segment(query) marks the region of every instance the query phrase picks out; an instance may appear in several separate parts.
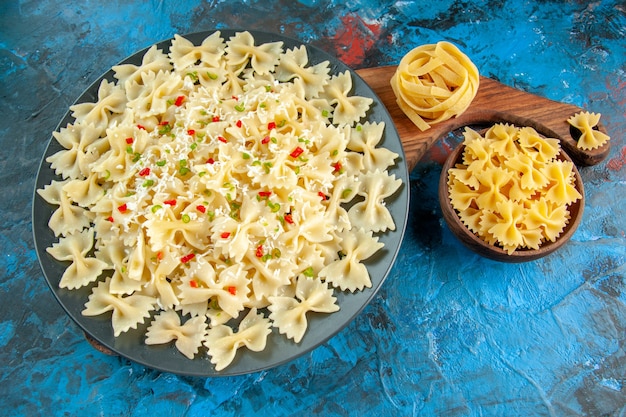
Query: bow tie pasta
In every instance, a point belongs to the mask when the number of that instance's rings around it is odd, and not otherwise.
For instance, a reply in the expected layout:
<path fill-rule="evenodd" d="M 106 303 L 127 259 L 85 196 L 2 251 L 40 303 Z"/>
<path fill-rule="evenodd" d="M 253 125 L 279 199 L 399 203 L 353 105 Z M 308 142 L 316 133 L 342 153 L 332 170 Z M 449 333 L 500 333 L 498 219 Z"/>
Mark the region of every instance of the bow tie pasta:
<path fill-rule="evenodd" d="M 589 150 L 599 148 L 609 142 L 610 137 L 599 130 L 595 129 L 600 120 L 601 114 L 597 113 L 584 112 L 580 112 L 573 115 L 568 119 L 568 123 L 573 127 L 578 130 L 580 136 L 577 141 L 577 147 L 584 150 Z"/>
<path fill-rule="evenodd" d="M 144 55 L 140 65 L 122 64 L 113 68 L 117 82 L 102 81 L 96 102 L 71 106 L 75 122 L 53 134 L 63 149 L 47 159 L 62 181 L 55 181 L 37 192 L 49 203 L 59 207 L 48 223 L 60 240 L 48 251 L 56 260 L 72 261 L 61 281 L 62 288 L 73 289 L 89 285 L 94 289 L 82 314 L 91 316 L 111 312 L 114 335 L 147 327 L 145 344 L 173 343 L 190 360 L 203 351 L 220 371 L 229 365 L 241 346 L 256 351 L 264 349 L 271 330 L 299 342 L 307 330 L 306 314 L 329 314 L 339 309 L 334 291 L 359 291 L 372 285 L 363 262 L 383 247 L 378 235 L 396 228 L 385 201 L 399 189 L 402 181 L 387 172 L 399 155 L 380 147 L 385 123 L 362 122 L 373 100 L 351 94 L 353 81 L 349 72 L 331 75 L 328 61 L 310 66 L 305 46 L 284 51 L 282 41 L 257 45 L 251 33 L 241 32 L 225 41 L 217 31 L 197 46 L 177 34 L 167 53 L 153 46 Z"/>
<path fill-rule="evenodd" d="M 558 140 L 543 137 L 530 127 L 519 128 L 508 124 L 496 124 L 486 131 L 484 137 L 468 127 L 464 133 L 464 150 L 461 161 L 448 171 L 448 188 L 451 204 L 466 227 L 489 244 L 500 246 L 510 254 L 519 249 L 538 249 L 544 241 L 554 242 L 562 232 L 570 219 L 568 207 L 582 197 L 575 185 L 575 179 L 571 162 L 558 159 L 560 145 Z"/>

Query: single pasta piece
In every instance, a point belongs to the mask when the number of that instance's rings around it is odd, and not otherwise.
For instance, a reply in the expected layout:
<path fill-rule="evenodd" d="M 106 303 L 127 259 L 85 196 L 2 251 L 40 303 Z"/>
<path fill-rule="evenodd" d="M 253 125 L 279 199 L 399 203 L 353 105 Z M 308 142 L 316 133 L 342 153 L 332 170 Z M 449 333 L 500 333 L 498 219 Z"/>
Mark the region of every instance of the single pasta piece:
<path fill-rule="evenodd" d="M 444 121 L 461 114 L 467 109 L 478 91 L 479 83 L 479 73 L 473 62 L 454 45 L 448 42 L 442 41 L 435 44 L 428 44 L 417 47 L 403 57 L 391 79 L 391 85 L 400 108 L 413 122 L 422 131 L 429 129 L 432 124 Z"/>
<path fill-rule="evenodd" d="M 577 147 L 584 150 L 596 149 L 605 144 L 610 140 L 610 137 L 602 132 L 594 128 L 599 122 L 601 114 L 597 113 L 583 112 L 579 112 L 569 118 L 567 122 L 581 133 L 577 143 Z"/>

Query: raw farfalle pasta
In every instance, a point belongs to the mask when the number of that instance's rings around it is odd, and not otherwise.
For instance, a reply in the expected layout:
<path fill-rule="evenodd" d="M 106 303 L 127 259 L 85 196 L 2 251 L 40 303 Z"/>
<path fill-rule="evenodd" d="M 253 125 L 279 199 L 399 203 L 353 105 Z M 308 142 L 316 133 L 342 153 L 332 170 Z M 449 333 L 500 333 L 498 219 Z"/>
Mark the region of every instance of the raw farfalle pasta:
<path fill-rule="evenodd" d="M 127 331 L 146 331 L 145 344 L 173 343 L 190 360 L 203 351 L 219 371 L 231 363 L 240 347 L 263 351 L 272 328 L 299 343 L 307 329 L 306 314 L 329 314 L 339 309 L 334 291 L 359 291 L 372 285 L 364 262 L 383 247 L 376 234 L 396 229 L 385 203 L 402 183 L 388 172 L 399 155 L 380 147 L 384 136 L 384 123 L 362 122 L 373 100 L 353 95 L 351 73 L 331 75 L 328 61 L 310 67 L 306 47 L 284 50 L 281 41 L 258 45 L 250 33 L 241 32 L 225 41 L 217 31 L 197 46 L 181 36 L 175 36 L 167 53 L 155 47 L 148 49 L 140 65 L 122 64 L 113 68 L 117 82 L 102 81 L 97 102 L 71 106 L 75 121 L 53 134 L 64 149 L 47 159 L 60 179 L 37 191 L 44 200 L 58 207 L 48 223 L 60 240 L 47 251 L 59 261 L 71 261 L 59 285 L 68 289 L 90 286 L 92 291 L 82 313 L 90 317 L 110 312 L 115 337 Z"/>
<path fill-rule="evenodd" d="M 568 206 L 582 198 L 574 184 L 573 164 L 559 159 L 560 145 L 558 140 L 543 137 L 530 127 L 519 128 L 509 124 L 495 124 L 482 136 L 470 128 L 466 128 L 462 161 L 448 171 L 448 187 L 451 204 L 464 224 L 473 232 L 488 243 L 502 247 L 510 254 L 519 249 L 538 249 L 544 241 L 555 241 L 570 219 Z"/>
<path fill-rule="evenodd" d="M 430 128 L 432 124 L 444 121 L 462 113 L 467 109 L 477 93 L 479 85 L 479 73 L 473 62 L 454 45 L 443 41 L 435 44 L 422 45 L 413 49 L 403 57 L 391 79 L 391 85 L 400 108 L 420 130 L 424 131 Z"/>
<path fill-rule="evenodd" d="M 577 142 L 577 147 L 581 149 L 588 150 L 599 148 L 609 141 L 611 137 L 596 129 L 594 129 L 600 121 L 601 114 L 597 113 L 583 112 L 579 112 L 569 118 L 568 123 L 580 132 L 580 136 Z"/>

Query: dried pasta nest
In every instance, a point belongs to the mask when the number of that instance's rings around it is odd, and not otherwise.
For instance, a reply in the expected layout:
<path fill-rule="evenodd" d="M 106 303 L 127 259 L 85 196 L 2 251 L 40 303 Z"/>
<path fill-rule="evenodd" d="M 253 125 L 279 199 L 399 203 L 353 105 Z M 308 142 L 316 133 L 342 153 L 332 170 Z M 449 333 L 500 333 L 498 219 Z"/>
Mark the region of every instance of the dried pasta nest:
<path fill-rule="evenodd" d="M 471 60 L 454 45 L 443 41 L 435 44 L 422 45 L 412 50 L 403 57 L 391 79 L 391 86 L 396 97 L 397 104 L 400 108 L 420 130 L 424 131 L 430 128 L 432 124 L 439 123 L 461 114 L 468 108 L 477 93 L 480 79 L 478 70 Z"/>

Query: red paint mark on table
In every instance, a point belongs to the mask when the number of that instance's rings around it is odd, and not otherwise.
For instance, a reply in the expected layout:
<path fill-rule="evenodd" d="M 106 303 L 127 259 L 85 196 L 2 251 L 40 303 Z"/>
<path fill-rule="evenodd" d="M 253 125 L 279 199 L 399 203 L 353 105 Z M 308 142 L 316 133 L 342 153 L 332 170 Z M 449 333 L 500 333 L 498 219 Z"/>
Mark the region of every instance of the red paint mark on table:
<path fill-rule="evenodd" d="M 625 164 L 626 166 L 626 146 L 624 146 L 621 150 L 620 155 L 615 157 L 611 159 L 607 162 L 607 168 L 614 171 L 619 171 Z"/>
<path fill-rule="evenodd" d="M 363 63 L 367 52 L 373 47 L 381 32 L 381 24 L 377 22 L 371 23 L 365 22 L 359 15 L 349 14 L 340 18 L 344 26 L 336 33 L 335 40 L 337 54 L 340 60 L 349 66 L 354 67 L 358 66 Z"/>

